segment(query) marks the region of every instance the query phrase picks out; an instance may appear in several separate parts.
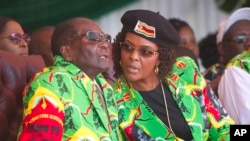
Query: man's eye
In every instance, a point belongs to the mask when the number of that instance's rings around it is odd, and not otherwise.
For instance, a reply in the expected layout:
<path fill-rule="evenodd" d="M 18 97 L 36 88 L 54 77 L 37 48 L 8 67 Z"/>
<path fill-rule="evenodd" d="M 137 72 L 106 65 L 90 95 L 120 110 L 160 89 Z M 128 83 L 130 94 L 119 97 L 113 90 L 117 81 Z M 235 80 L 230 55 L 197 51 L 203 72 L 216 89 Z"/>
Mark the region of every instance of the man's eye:
<path fill-rule="evenodd" d="M 98 34 L 97 34 L 91 33 L 93 34 L 88 34 L 88 36 L 87 36 L 89 40 L 94 41 L 99 41 L 100 39 Z"/>
<path fill-rule="evenodd" d="M 89 38 L 89 40 L 94 41 L 99 41 L 101 39 L 97 38 L 99 37 L 93 36 Z"/>
<path fill-rule="evenodd" d="M 238 42 L 242 42 L 246 41 L 247 37 L 245 36 L 239 36 L 234 39 Z"/>
<path fill-rule="evenodd" d="M 250 37 L 250 36 L 246 35 L 239 35 L 233 38 L 233 40 L 237 43 L 243 43 L 247 41 Z"/>
<path fill-rule="evenodd" d="M 245 38 L 239 38 L 235 39 L 236 42 L 240 43 L 245 42 Z"/>

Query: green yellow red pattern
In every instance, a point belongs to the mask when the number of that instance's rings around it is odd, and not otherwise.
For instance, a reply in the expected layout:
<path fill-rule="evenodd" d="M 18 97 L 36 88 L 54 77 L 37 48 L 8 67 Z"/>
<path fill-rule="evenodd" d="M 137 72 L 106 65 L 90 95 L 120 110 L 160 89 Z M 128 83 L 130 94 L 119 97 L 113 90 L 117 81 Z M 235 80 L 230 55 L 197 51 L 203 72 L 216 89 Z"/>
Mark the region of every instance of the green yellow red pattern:
<path fill-rule="evenodd" d="M 240 54 L 236 56 L 231 60 L 229 62 L 227 65 L 227 69 L 228 68 L 232 66 L 235 66 L 240 68 L 247 72 L 248 73 L 250 73 L 250 51 L 245 51 Z"/>
<path fill-rule="evenodd" d="M 100 103 L 97 92 L 95 91 L 94 82 L 83 72 L 77 67 L 71 63 L 67 62 L 60 56 L 55 56 L 55 66 L 46 68 L 37 74 L 34 77 L 24 91 L 23 99 L 24 105 L 24 115 L 22 124 L 19 130 L 18 140 L 24 141 L 31 140 L 42 141 L 40 140 L 67 141 L 83 140 L 90 141 L 119 141 L 118 120 L 118 110 L 113 95 L 113 89 L 105 80 L 101 74 L 96 76 L 96 80 L 100 85 L 102 87 L 107 108 L 108 116 Z"/>
<path fill-rule="evenodd" d="M 207 85 L 206 81 L 198 71 L 198 69 L 194 61 L 187 57 L 179 57 L 174 66 L 172 76 L 168 78 L 166 78 L 166 82 L 169 84 L 169 88 L 177 104 L 181 110 L 191 130 L 194 140 L 197 141 L 216 140 L 225 141 L 229 140 L 229 130 L 230 124 L 234 123 L 232 119 L 230 118 L 213 92 Z M 117 102 L 119 109 L 119 127 L 123 132 L 124 140 L 129 140 L 133 141 L 133 137 L 131 136 L 131 132 L 132 126 L 136 126 L 140 129 L 146 134 L 155 140 L 182 140 L 182 139 L 174 137 L 162 122 L 155 114 L 142 98 L 139 92 L 133 89 L 131 82 L 127 81 L 123 75 L 117 82 L 112 85 L 117 98 Z"/>
<path fill-rule="evenodd" d="M 224 72 L 225 66 L 221 63 L 217 63 L 215 64 L 214 64 L 207 69 L 203 72 L 202 71 L 202 75 L 208 80 L 211 81 L 217 78 L 222 76 Z"/>

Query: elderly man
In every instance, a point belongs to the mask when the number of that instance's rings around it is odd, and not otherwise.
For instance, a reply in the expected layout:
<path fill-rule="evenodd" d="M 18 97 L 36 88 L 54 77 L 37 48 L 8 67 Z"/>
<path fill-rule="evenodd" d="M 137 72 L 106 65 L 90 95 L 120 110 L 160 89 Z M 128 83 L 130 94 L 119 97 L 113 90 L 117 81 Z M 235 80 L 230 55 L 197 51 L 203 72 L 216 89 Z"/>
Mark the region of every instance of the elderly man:
<path fill-rule="evenodd" d="M 90 19 L 84 18 L 73 18 L 59 24 L 54 31 L 51 42 L 53 55 L 55 55 L 54 66 L 43 69 L 40 73 L 36 74 L 34 78 L 24 91 L 23 95 L 24 105 L 24 115 L 22 124 L 19 130 L 19 140 L 25 141 L 30 140 L 42 141 L 40 140 L 51 140 L 55 141 L 72 140 L 119 141 L 117 110 L 113 97 L 113 91 L 111 87 L 104 78 L 101 73 L 107 70 L 109 66 L 109 61 L 108 57 L 110 54 L 109 49 L 111 38 L 109 34 L 104 34 L 98 25 Z"/>

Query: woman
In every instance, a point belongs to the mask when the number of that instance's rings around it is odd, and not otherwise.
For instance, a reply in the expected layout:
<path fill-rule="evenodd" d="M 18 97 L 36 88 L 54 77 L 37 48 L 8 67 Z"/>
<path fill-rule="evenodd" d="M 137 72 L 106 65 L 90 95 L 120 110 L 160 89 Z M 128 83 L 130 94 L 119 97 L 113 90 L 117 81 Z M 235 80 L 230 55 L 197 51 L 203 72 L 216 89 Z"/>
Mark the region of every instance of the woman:
<path fill-rule="evenodd" d="M 9 17 L 0 16 L 0 50 L 8 51 L 9 52 L 19 55 L 24 56 L 28 55 L 28 46 L 30 39 L 30 37 L 26 34 L 24 32 L 22 27 L 18 22 L 13 19 Z"/>
<path fill-rule="evenodd" d="M 182 47 L 188 48 L 189 49 L 194 53 L 197 58 L 199 70 L 202 72 L 205 70 L 204 66 L 202 65 L 201 60 L 199 56 L 199 48 L 193 28 L 185 21 L 177 18 L 170 18 L 169 21 L 173 27 L 177 30 L 178 33 L 180 38 L 180 42 L 179 46 Z"/>
<path fill-rule="evenodd" d="M 180 45 L 181 46 L 185 47 L 193 51 L 197 58 L 198 56 L 199 58 L 199 48 L 197 43 L 196 40 L 195 34 L 193 30 L 190 25 L 186 22 L 182 20 L 175 18 L 170 18 L 169 21 L 172 25 L 177 31 L 179 34 L 181 40 Z"/>
<path fill-rule="evenodd" d="M 183 57 L 175 58 L 175 52 L 173 48 L 179 45 L 179 37 L 176 31 L 166 19 L 157 13 L 145 10 L 132 10 L 126 12 L 121 19 L 123 26 L 121 32 L 117 35 L 113 45 L 113 57 L 115 73 L 118 80 L 112 85 L 116 94 L 117 102 L 119 109 L 119 126 L 122 131 L 124 136 L 124 140 L 141 140 L 145 141 L 152 140 L 175 140 L 179 139 L 200 141 L 209 139 L 224 140 L 229 140 L 229 126 L 232 121 L 212 92 L 207 86 L 205 80 L 199 72 L 197 66 L 191 58 Z"/>

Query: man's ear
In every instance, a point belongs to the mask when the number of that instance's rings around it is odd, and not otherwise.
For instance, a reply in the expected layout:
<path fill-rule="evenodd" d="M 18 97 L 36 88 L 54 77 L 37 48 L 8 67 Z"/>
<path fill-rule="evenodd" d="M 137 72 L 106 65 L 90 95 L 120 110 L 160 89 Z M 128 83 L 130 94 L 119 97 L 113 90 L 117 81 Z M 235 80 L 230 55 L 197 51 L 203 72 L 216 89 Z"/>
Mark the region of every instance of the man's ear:
<path fill-rule="evenodd" d="M 72 55 L 71 57 L 72 52 L 71 47 L 67 46 L 68 45 L 63 45 L 60 49 L 60 51 L 62 55 L 65 60 L 71 62 L 72 60 Z"/>

